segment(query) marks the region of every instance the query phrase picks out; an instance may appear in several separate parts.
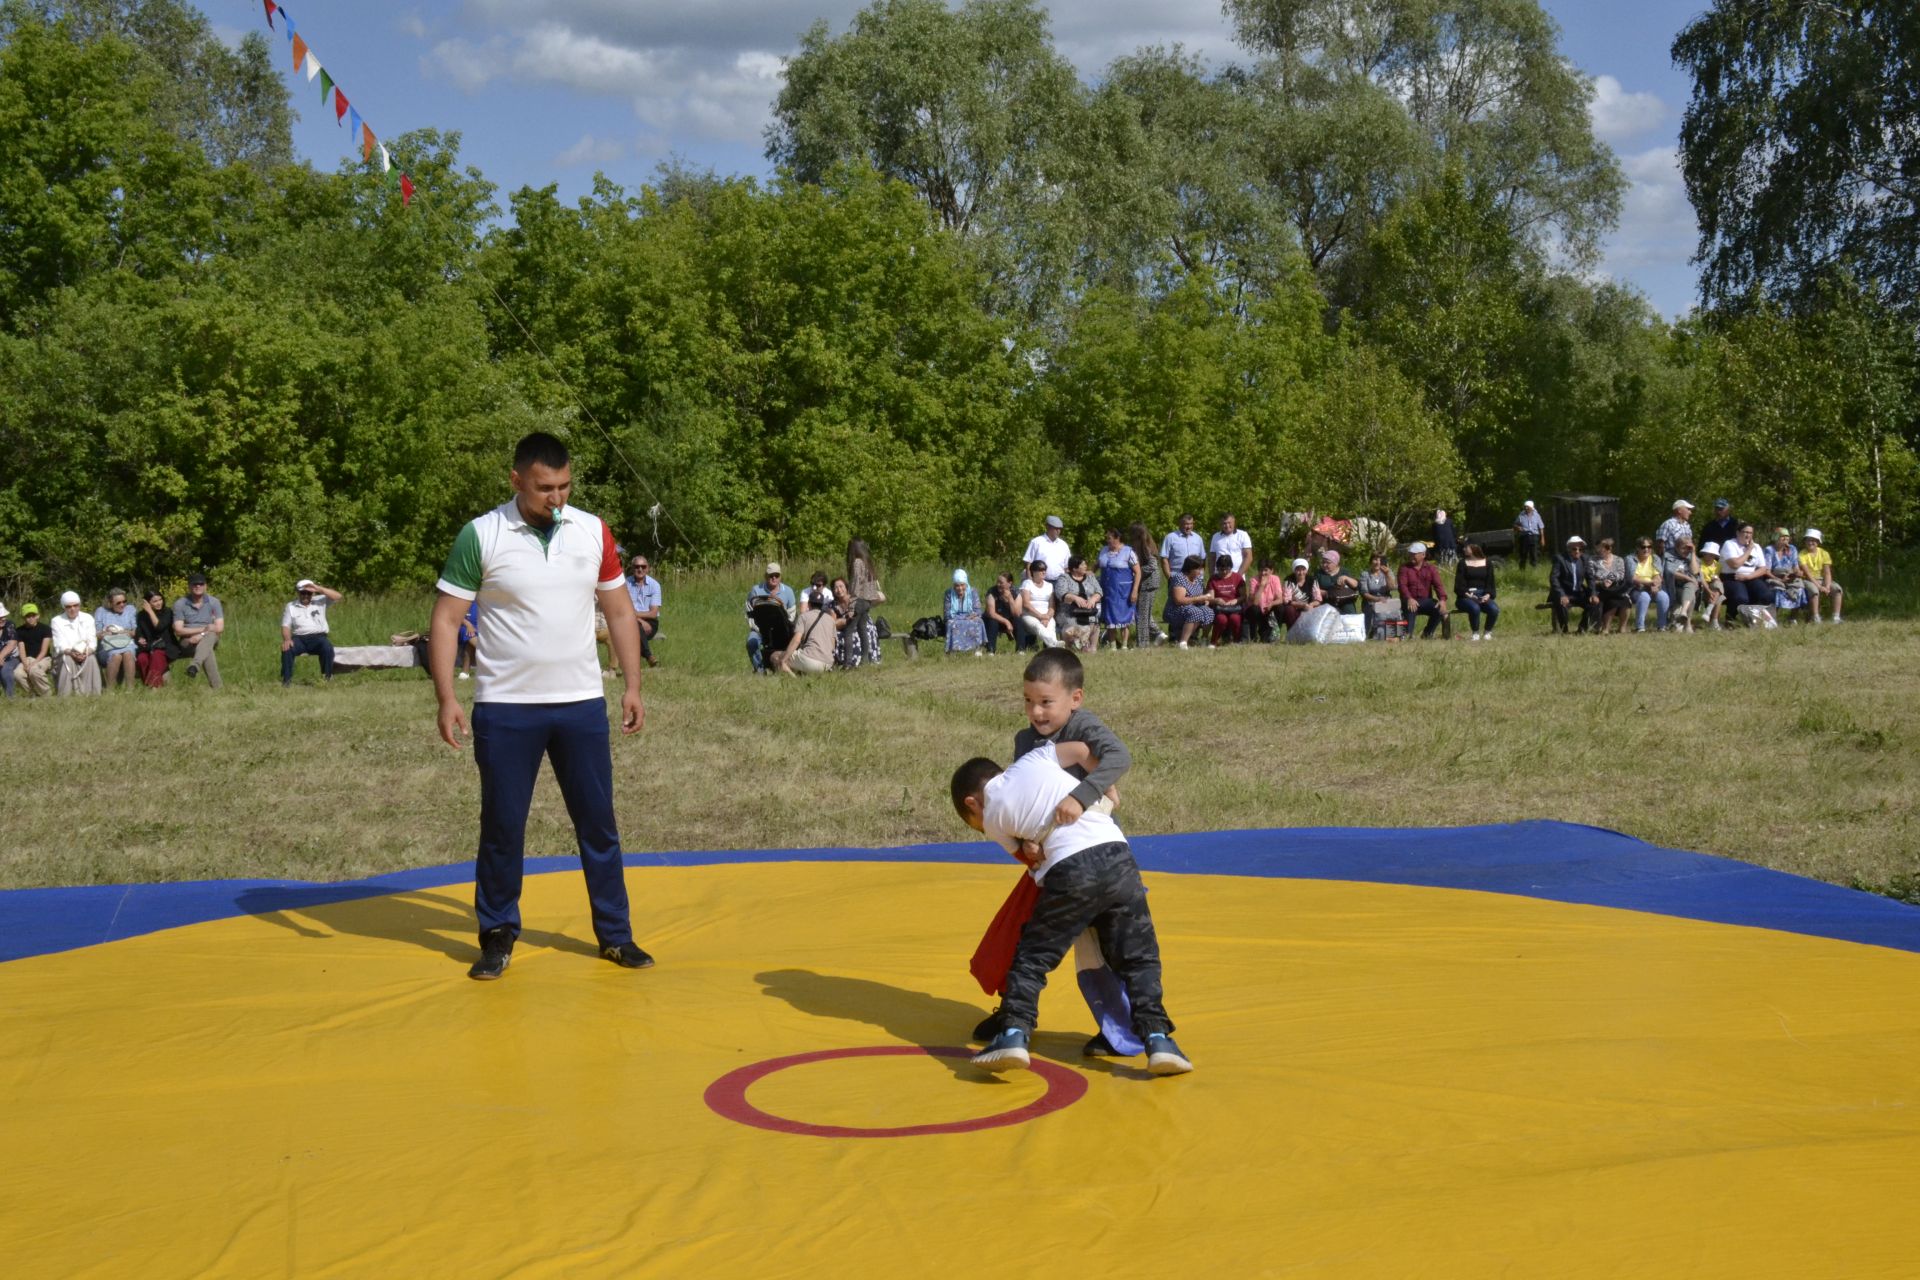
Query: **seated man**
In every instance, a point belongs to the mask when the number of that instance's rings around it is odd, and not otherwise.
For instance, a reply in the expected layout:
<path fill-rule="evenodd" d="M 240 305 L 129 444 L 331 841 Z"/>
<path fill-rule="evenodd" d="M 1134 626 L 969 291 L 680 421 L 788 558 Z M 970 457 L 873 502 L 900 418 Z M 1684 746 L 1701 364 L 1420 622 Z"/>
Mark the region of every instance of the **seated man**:
<path fill-rule="evenodd" d="M 1427 561 L 1427 548 L 1424 543 L 1416 541 L 1407 548 L 1410 560 L 1399 569 L 1397 584 L 1403 612 L 1408 624 L 1408 634 L 1411 639 L 1413 625 L 1418 617 L 1425 616 L 1428 622 L 1421 634 L 1422 639 L 1431 638 L 1437 628 L 1445 639 L 1451 639 L 1451 624 L 1442 584 L 1437 569 Z"/>
<path fill-rule="evenodd" d="M 1821 604 L 1823 599 L 1831 601 L 1831 619 L 1835 624 L 1842 621 L 1843 588 L 1834 580 L 1831 554 L 1824 549 L 1821 531 L 1816 528 L 1808 528 L 1803 535 L 1804 548 L 1799 557 L 1800 568 L 1806 585 L 1812 622 L 1821 622 Z"/>
<path fill-rule="evenodd" d="M 209 689 L 220 689 L 222 685 L 216 651 L 225 627 L 224 610 L 221 601 L 208 592 L 208 579 L 204 573 L 194 572 L 188 576 L 188 594 L 176 600 L 172 606 L 174 632 L 179 646 L 190 657 L 184 671 L 189 678 L 205 673 Z"/>
<path fill-rule="evenodd" d="M 1552 630 L 1565 635 L 1569 630 L 1571 609 L 1577 606 L 1582 614 L 1577 632 L 1584 634 L 1594 627 L 1598 617 L 1599 599 L 1591 570 L 1584 557 L 1584 539 L 1575 534 L 1567 539 L 1565 553 L 1554 558 L 1549 580 L 1549 601 L 1552 611 Z"/>
<path fill-rule="evenodd" d="M 658 634 L 663 595 L 661 584 L 650 576 L 650 565 L 647 557 L 636 555 L 630 561 L 626 587 L 633 604 L 640 632 L 642 657 L 651 668 L 659 664 L 652 651 L 651 642 Z"/>
<path fill-rule="evenodd" d="M 296 598 L 284 607 L 282 621 L 281 682 L 284 688 L 291 685 L 296 658 L 304 654 L 312 654 L 318 658 L 323 679 L 330 682 L 334 666 L 334 647 L 330 638 L 328 608 L 342 598 L 343 593 L 320 585 L 310 579 L 301 579 L 296 585 Z"/>
<path fill-rule="evenodd" d="M 782 582 L 782 567 L 775 561 L 766 565 L 766 578 L 750 590 L 746 600 L 749 634 L 746 645 L 752 669 L 756 672 L 768 671 L 769 655 L 784 651 L 793 637 L 793 625 L 796 613 L 796 600 L 792 589 Z"/>

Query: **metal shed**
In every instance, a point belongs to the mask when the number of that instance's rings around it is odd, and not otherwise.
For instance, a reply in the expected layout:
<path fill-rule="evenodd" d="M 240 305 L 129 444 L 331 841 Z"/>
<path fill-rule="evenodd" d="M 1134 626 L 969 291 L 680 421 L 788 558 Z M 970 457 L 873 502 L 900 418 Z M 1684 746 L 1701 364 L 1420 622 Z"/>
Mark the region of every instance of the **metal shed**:
<path fill-rule="evenodd" d="M 1550 495 L 1546 516 L 1548 551 L 1558 550 L 1571 535 L 1578 534 L 1591 546 L 1604 538 L 1613 538 L 1617 550 L 1620 546 L 1620 499 L 1612 496 L 1557 493 Z"/>

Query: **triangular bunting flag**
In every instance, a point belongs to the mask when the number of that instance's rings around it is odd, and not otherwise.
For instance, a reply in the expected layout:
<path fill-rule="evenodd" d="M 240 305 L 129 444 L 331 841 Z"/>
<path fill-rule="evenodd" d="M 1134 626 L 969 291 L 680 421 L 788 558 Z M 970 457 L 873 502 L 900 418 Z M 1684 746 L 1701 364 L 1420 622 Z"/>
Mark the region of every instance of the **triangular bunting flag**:
<path fill-rule="evenodd" d="M 342 92 L 336 88 L 334 92 L 336 121 L 337 127 L 343 120 L 349 108 L 349 103 Z"/>
<path fill-rule="evenodd" d="M 308 50 L 303 38 L 296 36 L 292 37 L 292 52 L 294 69 L 298 72 L 307 55 Z"/>
<path fill-rule="evenodd" d="M 334 81 L 328 72 L 323 68 L 319 71 L 320 87 L 320 95 L 324 106 L 328 103 L 334 90 Z"/>
<path fill-rule="evenodd" d="M 269 26 L 270 30 L 274 29 L 274 25 L 273 21 L 277 6 L 274 0 L 263 0 L 266 20 Z"/>
<path fill-rule="evenodd" d="M 290 14 L 283 7 L 280 11 L 283 19 L 287 37 L 290 42 L 294 39 L 296 32 L 295 24 Z"/>
<path fill-rule="evenodd" d="M 357 110 L 350 108 L 349 113 L 349 135 L 357 140 L 360 136 L 361 122 Z"/>
<path fill-rule="evenodd" d="M 380 162 L 382 173 L 386 174 L 390 172 L 392 167 L 389 153 L 387 148 L 382 144 L 378 147 L 380 154 Z"/>
<path fill-rule="evenodd" d="M 400 180 L 400 187 L 402 195 L 403 208 L 408 206 L 414 194 L 414 187 L 409 176 L 403 173 Z"/>
<path fill-rule="evenodd" d="M 306 77 L 310 82 L 318 75 L 322 73 L 323 69 L 317 58 L 308 50 L 306 57 Z"/>
<path fill-rule="evenodd" d="M 363 146 L 363 159 L 370 162 L 375 145 L 375 136 L 370 127 L 362 124 Z"/>

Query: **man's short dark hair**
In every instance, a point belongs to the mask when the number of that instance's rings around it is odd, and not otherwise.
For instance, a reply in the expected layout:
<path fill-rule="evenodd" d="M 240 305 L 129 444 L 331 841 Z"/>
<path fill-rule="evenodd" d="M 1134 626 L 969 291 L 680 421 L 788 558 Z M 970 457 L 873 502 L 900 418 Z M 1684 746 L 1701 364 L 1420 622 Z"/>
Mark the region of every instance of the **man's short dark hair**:
<path fill-rule="evenodd" d="M 982 794 L 986 783 L 1004 771 L 998 764 L 988 758 L 976 757 L 966 761 L 957 768 L 952 777 L 950 785 L 951 799 L 956 812 L 964 819 L 967 815 L 964 799 Z"/>
<path fill-rule="evenodd" d="M 570 453 L 566 445 L 554 435 L 544 432 L 533 432 L 522 438 L 516 446 L 513 458 L 513 470 L 523 472 L 536 463 L 555 469 L 566 467 L 570 462 Z"/>
<path fill-rule="evenodd" d="M 1056 681 L 1069 691 L 1082 688 L 1084 683 L 1084 668 L 1077 656 L 1065 648 L 1052 648 L 1043 650 L 1030 660 L 1023 674 L 1023 681 L 1052 682 Z"/>

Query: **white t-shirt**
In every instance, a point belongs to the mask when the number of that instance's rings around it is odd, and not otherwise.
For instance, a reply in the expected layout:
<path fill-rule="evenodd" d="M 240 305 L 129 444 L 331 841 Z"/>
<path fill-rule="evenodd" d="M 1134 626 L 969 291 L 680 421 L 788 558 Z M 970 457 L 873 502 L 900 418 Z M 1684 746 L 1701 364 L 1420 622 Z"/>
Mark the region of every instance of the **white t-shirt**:
<path fill-rule="evenodd" d="M 302 604 L 296 599 L 288 603 L 283 611 L 281 626 L 290 629 L 293 635 L 327 634 L 329 630 L 327 611 L 330 601 L 327 597 L 315 595 L 309 604 Z"/>
<path fill-rule="evenodd" d="M 1221 531 L 1213 534 L 1209 544 L 1207 571 L 1210 576 L 1214 570 L 1214 563 L 1220 555 L 1225 554 L 1234 557 L 1234 571 L 1243 572 L 1247 569 L 1252 548 L 1250 536 L 1244 529 L 1237 529 L 1231 533 Z"/>
<path fill-rule="evenodd" d="M 1066 570 L 1071 554 L 1069 545 L 1065 537 L 1049 538 L 1043 534 L 1031 540 L 1026 550 L 1024 563 L 1029 565 L 1036 560 L 1046 561 L 1047 567 L 1046 576 L 1049 583 L 1061 576 Z"/>
<path fill-rule="evenodd" d="M 1054 812 L 1081 781 L 1060 766 L 1054 743 L 1043 743 L 1014 762 L 1006 771 L 989 781 L 984 789 L 983 832 L 1012 853 L 1020 839 L 1041 841 L 1046 860 L 1029 872 L 1038 884 L 1055 865 L 1088 848 L 1123 841 L 1126 837 L 1109 814 L 1089 809 L 1075 823 L 1055 827 Z"/>
<path fill-rule="evenodd" d="M 1023 614 L 1035 614 L 1044 610 L 1050 618 L 1054 609 L 1055 595 L 1052 586 L 1047 583 L 1037 584 L 1029 577 L 1020 584 L 1020 593 L 1024 601 Z"/>

